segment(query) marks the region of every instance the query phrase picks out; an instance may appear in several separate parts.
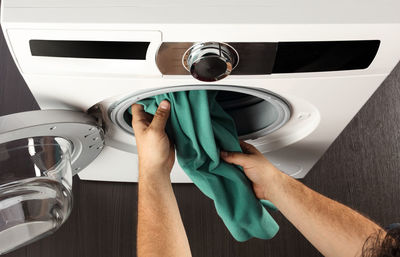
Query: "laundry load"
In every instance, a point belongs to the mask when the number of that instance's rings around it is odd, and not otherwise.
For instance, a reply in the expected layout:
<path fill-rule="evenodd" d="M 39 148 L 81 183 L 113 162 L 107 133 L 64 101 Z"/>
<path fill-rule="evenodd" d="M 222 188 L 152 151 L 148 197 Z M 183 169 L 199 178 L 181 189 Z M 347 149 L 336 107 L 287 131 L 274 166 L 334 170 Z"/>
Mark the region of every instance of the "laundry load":
<path fill-rule="evenodd" d="M 280 228 L 265 208 L 274 209 L 273 203 L 266 201 L 261 201 L 255 197 L 251 184 L 239 166 L 229 164 L 220 159 L 220 150 L 240 152 L 241 150 L 234 122 L 230 116 L 226 113 L 216 100 L 217 91 L 195 90 L 166 93 L 151 97 L 137 102 L 143 105 L 146 112 L 154 115 L 160 102 L 167 99 L 171 105 L 171 112 L 166 131 L 175 144 L 178 162 L 181 167 L 194 183 L 203 193 L 214 201 L 217 212 L 234 238 L 239 241 L 245 241 L 253 237 L 264 239 L 271 239 Z"/>

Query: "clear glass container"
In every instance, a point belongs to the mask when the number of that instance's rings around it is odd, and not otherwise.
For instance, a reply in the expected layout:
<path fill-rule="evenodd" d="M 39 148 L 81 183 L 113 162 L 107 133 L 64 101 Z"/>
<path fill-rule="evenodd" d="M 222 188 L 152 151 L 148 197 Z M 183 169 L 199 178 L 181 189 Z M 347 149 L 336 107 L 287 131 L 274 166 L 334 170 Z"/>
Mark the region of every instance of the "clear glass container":
<path fill-rule="evenodd" d="M 0 145 L 0 254 L 4 254 L 41 238 L 57 230 L 67 219 L 72 209 L 72 173 L 70 159 L 71 145 L 67 140 L 57 137 L 34 137 L 13 141 Z"/>

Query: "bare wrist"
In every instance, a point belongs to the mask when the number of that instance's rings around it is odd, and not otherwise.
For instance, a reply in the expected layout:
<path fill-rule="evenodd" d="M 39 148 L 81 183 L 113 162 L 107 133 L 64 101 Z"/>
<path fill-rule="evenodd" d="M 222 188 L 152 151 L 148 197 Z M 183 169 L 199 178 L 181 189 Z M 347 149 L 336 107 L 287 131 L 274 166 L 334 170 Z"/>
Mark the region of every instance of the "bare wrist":
<path fill-rule="evenodd" d="M 273 178 L 276 174 L 282 172 L 274 166 L 270 161 L 266 160 L 265 161 L 264 168 L 263 172 L 264 178 L 266 181 L 267 182 Z"/>
<path fill-rule="evenodd" d="M 169 181 L 170 183 L 170 170 L 164 167 L 143 167 L 139 165 L 139 180 L 153 181 L 157 182 L 158 181 Z"/>
<path fill-rule="evenodd" d="M 268 162 L 265 166 L 265 168 L 263 174 L 264 199 L 267 200 L 271 200 L 271 196 L 273 192 L 272 190 L 276 187 L 274 186 L 280 183 L 279 181 L 283 178 L 282 177 L 283 173 L 272 164 L 273 163 Z"/>

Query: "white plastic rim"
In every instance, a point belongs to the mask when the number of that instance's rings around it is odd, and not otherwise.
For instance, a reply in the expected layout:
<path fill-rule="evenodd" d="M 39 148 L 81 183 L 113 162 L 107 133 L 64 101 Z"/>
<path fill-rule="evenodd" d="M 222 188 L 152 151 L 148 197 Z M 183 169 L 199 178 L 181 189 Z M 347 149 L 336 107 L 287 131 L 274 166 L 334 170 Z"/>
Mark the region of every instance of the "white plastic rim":
<path fill-rule="evenodd" d="M 56 137 L 63 138 L 69 141 L 72 146 L 71 159 L 71 163 L 74 175 L 83 169 L 93 161 L 100 153 L 104 144 L 104 134 L 103 129 L 99 127 L 95 118 L 85 113 L 76 111 L 64 110 L 36 110 L 12 114 L 0 117 L 0 144 L 15 140 L 32 137 Z"/>

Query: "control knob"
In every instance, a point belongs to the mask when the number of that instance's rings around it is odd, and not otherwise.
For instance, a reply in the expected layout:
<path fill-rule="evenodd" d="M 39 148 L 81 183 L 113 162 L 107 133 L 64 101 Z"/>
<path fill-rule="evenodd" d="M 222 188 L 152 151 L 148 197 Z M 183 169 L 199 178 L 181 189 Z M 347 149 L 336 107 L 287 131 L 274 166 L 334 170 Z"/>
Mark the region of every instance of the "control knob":
<path fill-rule="evenodd" d="M 206 82 L 218 81 L 228 76 L 237 65 L 239 60 L 239 56 L 235 49 L 226 43 L 212 42 L 206 42 L 204 43 L 199 43 L 194 45 L 185 52 L 182 62 L 186 70 L 190 72 L 195 79 Z"/>

